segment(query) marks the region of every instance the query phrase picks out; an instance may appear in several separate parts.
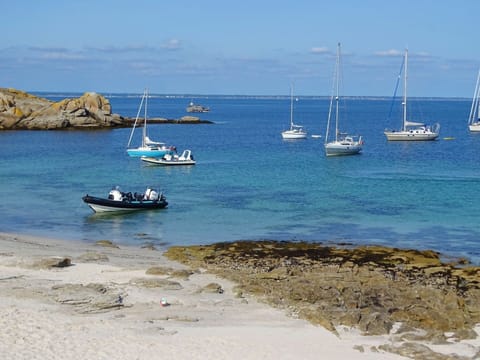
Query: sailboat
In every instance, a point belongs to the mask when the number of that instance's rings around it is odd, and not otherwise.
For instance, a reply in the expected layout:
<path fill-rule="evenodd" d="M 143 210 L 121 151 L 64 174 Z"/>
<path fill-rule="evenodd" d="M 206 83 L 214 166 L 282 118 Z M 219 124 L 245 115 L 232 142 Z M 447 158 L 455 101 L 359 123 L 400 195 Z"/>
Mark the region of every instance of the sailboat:
<path fill-rule="evenodd" d="M 479 108 L 480 102 L 479 104 L 480 92 L 480 69 L 478 73 L 477 80 L 474 95 L 472 100 L 472 104 L 470 113 L 468 121 L 469 129 L 472 132 L 480 132 L 480 117 Z"/>
<path fill-rule="evenodd" d="M 347 133 L 343 133 L 339 131 L 339 92 L 341 60 L 341 44 L 338 42 L 336 63 L 334 73 L 334 92 L 332 95 L 330 102 L 325 140 L 325 144 L 324 144 L 326 156 L 354 155 L 360 153 L 363 145 L 363 141 L 361 136 L 354 136 Z M 328 139 L 330 131 L 330 127 L 332 118 L 332 112 L 335 107 L 335 139 L 329 142 Z"/>
<path fill-rule="evenodd" d="M 172 154 L 174 151 L 174 149 L 165 145 L 165 143 L 161 142 L 152 141 L 147 135 L 147 110 L 148 92 L 145 88 L 137 114 L 130 136 L 127 146 L 127 152 L 129 156 L 134 157 L 148 156 L 149 157 L 161 157 L 167 154 Z M 144 114 L 142 134 L 142 142 L 140 146 L 136 148 L 129 148 L 136 128 L 139 121 L 141 110 L 143 106 L 144 110 Z"/>
<path fill-rule="evenodd" d="M 399 130 L 392 130 L 386 129 L 384 133 L 389 141 L 420 141 L 435 140 L 439 135 L 440 125 L 437 123 L 432 126 L 428 126 L 423 123 L 418 122 L 414 122 L 407 120 L 407 79 L 408 57 L 408 49 L 405 50 L 404 60 L 402 68 L 404 76 L 404 89 L 402 106 L 403 108 L 403 127 Z"/>
<path fill-rule="evenodd" d="M 293 86 L 291 87 L 290 102 L 290 129 L 282 132 L 282 138 L 287 140 L 302 139 L 306 139 L 307 137 L 307 133 L 301 125 L 294 124 L 293 119 Z"/>

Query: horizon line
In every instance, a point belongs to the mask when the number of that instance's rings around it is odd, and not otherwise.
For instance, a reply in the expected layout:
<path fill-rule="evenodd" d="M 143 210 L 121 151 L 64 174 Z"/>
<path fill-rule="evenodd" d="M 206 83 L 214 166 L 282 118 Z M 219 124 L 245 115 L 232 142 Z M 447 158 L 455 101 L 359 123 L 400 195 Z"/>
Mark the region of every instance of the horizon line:
<path fill-rule="evenodd" d="M 216 94 L 170 93 L 149 93 L 149 97 L 176 98 L 234 98 L 252 98 L 261 99 L 282 98 L 282 99 L 291 97 L 287 94 L 254 95 L 240 94 Z M 141 97 L 144 92 L 109 92 L 87 91 L 29 91 L 33 94 L 49 94 L 52 96 L 60 96 L 63 94 L 82 94 L 90 92 L 97 93 L 107 98 L 121 96 Z M 394 96 L 378 95 L 347 95 L 342 97 L 345 99 L 392 99 Z M 410 96 L 411 99 L 448 99 L 469 100 L 472 98 L 460 96 Z M 330 99 L 332 95 L 296 95 L 295 98 L 312 99 Z"/>

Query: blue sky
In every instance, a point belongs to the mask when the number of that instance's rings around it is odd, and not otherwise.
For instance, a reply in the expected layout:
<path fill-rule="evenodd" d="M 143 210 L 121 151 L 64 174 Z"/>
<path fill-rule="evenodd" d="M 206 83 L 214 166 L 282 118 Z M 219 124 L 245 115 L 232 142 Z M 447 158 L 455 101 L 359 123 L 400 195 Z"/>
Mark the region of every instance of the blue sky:
<path fill-rule="evenodd" d="M 0 87 L 11 87 L 27 91 L 96 91 L 102 93 L 129 92 L 141 93 L 146 86 L 153 93 L 172 94 L 288 95 L 291 82 L 295 83 L 295 94 L 327 96 L 331 93 L 336 44 L 342 42 L 343 66 L 343 94 L 356 96 L 392 96 L 404 49 L 409 48 L 409 96 L 472 97 L 480 63 L 480 45 L 476 37 L 479 28 L 480 0 L 447 1 L 443 0 L 390 1 L 386 0 L 339 0 L 335 1 L 307 0 L 243 0 L 239 1 L 213 0 L 134 0 L 74 0 L 10 1 L 0 12 L 0 23 L 3 30 L 0 40 Z"/>

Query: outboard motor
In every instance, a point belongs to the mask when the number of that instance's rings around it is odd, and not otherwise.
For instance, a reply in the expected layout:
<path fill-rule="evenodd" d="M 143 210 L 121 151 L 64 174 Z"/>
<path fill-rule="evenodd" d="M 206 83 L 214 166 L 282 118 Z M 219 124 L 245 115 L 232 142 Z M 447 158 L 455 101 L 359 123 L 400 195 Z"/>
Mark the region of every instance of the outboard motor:
<path fill-rule="evenodd" d="M 108 199 L 116 201 L 122 201 L 122 195 L 118 187 L 115 187 L 117 188 L 113 189 L 109 192 Z"/>
<path fill-rule="evenodd" d="M 147 188 L 147 189 L 144 195 L 144 200 L 146 200 L 155 201 L 159 199 L 159 195 L 157 191 L 155 189 Z"/>
<path fill-rule="evenodd" d="M 145 200 L 149 200 L 151 189 L 149 188 L 147 188 L 144 194 L 144 195 L 143 199 Z"/>
<path fill-rule="evenodd" d="M 150 192 L 149 200 L 155 201 L 159 199 L 159 195 L 157 191 L 153 189 Z"/>

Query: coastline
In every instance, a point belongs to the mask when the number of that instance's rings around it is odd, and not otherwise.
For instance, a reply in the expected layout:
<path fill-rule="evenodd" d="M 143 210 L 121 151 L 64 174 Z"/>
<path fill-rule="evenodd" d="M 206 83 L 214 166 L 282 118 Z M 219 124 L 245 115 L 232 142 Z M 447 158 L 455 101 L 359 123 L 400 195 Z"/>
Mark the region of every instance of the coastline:
<path fill-rule="evenodd" d="M 182 124 L 186 125 L 193 124 L 193 125 L 198 124 L 214 124 L 214 122 L 207 120 L 203 120 L 198 117 L 192 116 L 183 116 L 183 117 L 176 119 L 156 117 L 151 117 L 147 120 L 149 124 Z M 135 118 L 129 117 L 123 117 L 124 124 L 127 125 L 124 127 L 133 127 L 135 122 Z M 138 126 L 141 127 L 141 125 Z"/>
<path fill-rule="evenodd" d="M 401 359 L 405 357 L 379 350 L 379 346 L 391 342 L 389 336 L 361 336 L 356 330 L 345 328 L 336 335 L 320 326 L 315 326 L 303 320 L 287 316 L 285 312 L 269 306 L 247 295 L 237 296 L 234 283 L 200 269 L 195 270 L 168 259 L 156 249 L 119 246 L 106 242 L 95 244 L 5 233 L 0 233 L 0 322 L 4 330 L 0 336 L 0 350 L 5 358 L 47 358 L 52 359 L 68 357 L 107 359 L 146 359 L 166 357 L 180 359 L 224 358 L 229 359 L 316 359 L 322 357 L 333 359 Z M 454 352 L 464 360 L 480 348 L 480 343 L 477 339 L 449 345 L 444 350 Z"/>

